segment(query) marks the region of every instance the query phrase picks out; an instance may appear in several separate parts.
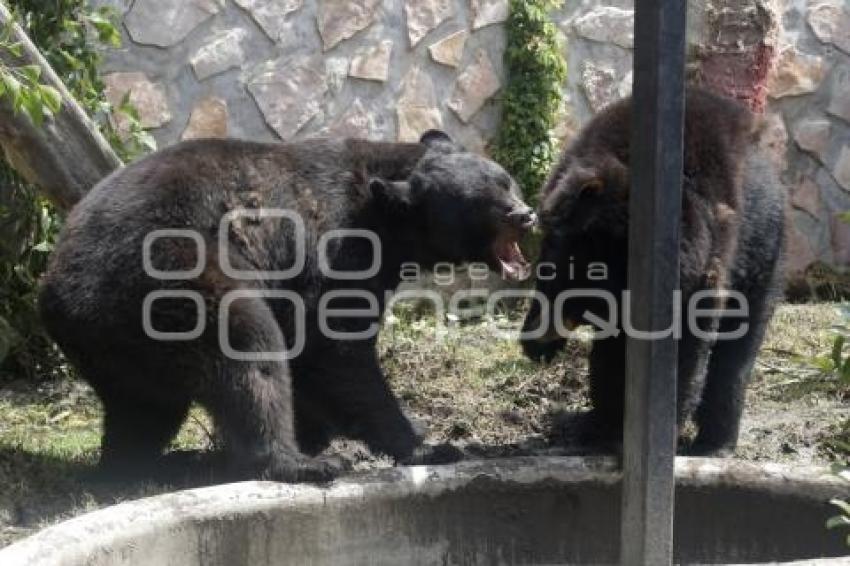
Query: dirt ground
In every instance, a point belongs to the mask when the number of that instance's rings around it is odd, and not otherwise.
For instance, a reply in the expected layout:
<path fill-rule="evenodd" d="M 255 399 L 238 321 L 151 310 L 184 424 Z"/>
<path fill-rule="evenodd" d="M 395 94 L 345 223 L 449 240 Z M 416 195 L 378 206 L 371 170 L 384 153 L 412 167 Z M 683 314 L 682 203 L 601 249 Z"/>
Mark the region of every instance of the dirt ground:
<path fill-rule="evenodd" d="M 589 343 L 575 341 L 550 365 L 538 365 L 525 359 L 507 331 L 516 328 L 517 319 L 509 316 L 467 323 L 451 322 L 437 335 L 434 320 L 399 312 L 389 317 L 381 334 L 381 358 L 397 394 L 413 418 L 428 429 L 428 442 L 453 442 L 471 458 L 562 451 L 552 445 L 560 436 L 560 414 L 586 410 L 585 358 Z M 35 385 L 18 381 L 0 387 L 0 546 L 8 544 L 48 524 L 119 501 L 216 481 L 214 473 L 209 471 L 207 451 L 214 445 L 209 418 L 196 408 L 173 446 L 180 466 L 191 463 L 177 480 L 141 485 L 105 484 L 94 476 L 100 432 L 100 406 L 88 387 L 80 381 L 67 380 Z M 755 370 L 749 392 L 737 457 L 752 460 L 769 460 L 803 465 L 847 461 L 849 434 L 844 424 L 850 419 L 850 386 L 819 366 L 831 351 L 833 335 L 829 328 L 841 320 L 836 305 L 783 305 L 775 318 Z M 385 459 L 375 459 L 358 443 L 338 440 L 331 449 L 351 459 L 356 471 L 392 464 Z"/>
<path fill-rule="evenodd" d="M 534 364 L 525 359 L 515 341 L 494 339 L 494 331 L 515 324 L 508 318 L 449 329 L 442 342 L 433 343 L 433 331 L 422 326 L 399 324 L 400 330 L 387 329 L 383 337 L 383 360 L 399 396 L 408 403 L 416 416 L 427 424 L 431 441 L 450 441 L 473 447 L 482 443 L 485 455 L 499 452 L 500 445 L 509 453 L 523 447 L 538 449 L 559 438 L 558 424 L 562 414 L 587 410 L 586 357 L 590 343 L 573 343 L 549 366 Z M 842 385 L 836 376 L 817 367 L 819 359 L 829 356 L 834 336 L 831 327 L 840 321 L 839 310 L 833 305 L 785 305 L 777 312 L 753 373 L 736 457 L 752 460 L 768 460 L 802 464 L 826 464 L 846 455 L 844 423 L 850 416 L 850 385 Z"/>

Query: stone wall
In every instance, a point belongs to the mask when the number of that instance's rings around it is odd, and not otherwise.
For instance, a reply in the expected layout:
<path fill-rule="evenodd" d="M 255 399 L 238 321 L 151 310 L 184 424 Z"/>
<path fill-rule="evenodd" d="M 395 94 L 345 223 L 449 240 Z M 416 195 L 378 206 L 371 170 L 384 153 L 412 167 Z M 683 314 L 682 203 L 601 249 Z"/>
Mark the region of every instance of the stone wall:
<path fill-rule="evenodd" d="M 787 165 L 784 174 L 791 196 L 795 228 L 791 240 L 790 267 L 799 270 L 816 261 L 842 267 L 850 266 L 850 225 L 837 218 L 840 213 L 850 210 L 850 4 L 845 0 L 785 0 L 777 65 L 770 86 L 769 116 L 775 121 L 779 139 L 787 139 L 786 150 L 781 156 Z"/>
<path fill-rule="evenodd" d="M 764 110 L 767 126 L 764 140 L 783 172 L 782 176 L 791 197 L 793 225 L 790 237 L 789 270 L 795 277 L 816 261 L 844 269 L 850 265 L 850 226 L 838 218 L 841 213 L 850 210 L 850 4 L 845 0 L 704 0 L 691 2 L 689 38 L 692 65 L 697 66 L 704 82 L 748 99 L 755 110 Z M 605 104 L 630 91 L 632 1 L 598 3 L 572 2 L 555 17 L 567 38 L 567 54 L 570 66 L 568 86 L 567 116 L 561 134 L 568 138 L 572 130 Z M 773 72 L 751 77 L 750 85 L 734 84 L 736 78 L 735 61 L 744 61 L 752 74 L 761 72 L 759 56 L 774 58 Z M 722 50 L 725 45 L 733 46 L 732 50 Z M 718 35 L 721 28 L 728 37 Z M 753 30 L 762 33 L 753 38 Z"/>
<path fill-rule="evenodd" d="M 123 15 L 125 45 L 106 54 L 106 80 L 111 98 L 117 102 L 128 92 L 161 146 L 192 137 L 227 135 L 261 140 L 290 139 L 326 134 L 359 136 L 387 140 L 414 140 L 425 128 L 442 127 L 473 150 L 483 151 L 498 127 L 507 0 L 116 0 L 95 0 L 94 4 L 110 4 Z M 842 267 L 850 266 L 850 229 L 837 216 L 850 207 L 850 8 L 846 0 L 691 0 L 689 20 L 689 44 L 695 76 L 749 100 L 755 110 L 764 110 L 768 125 L 765 141 L 781 166 L 793 206 L 790 269 L 797 274 L 816 261 Z M 552 16 L 564 35 L 569 70 L 563 119 L 557 133 L 566 141 L 600 108 L 631 90 L 633 4 L 631 0 L 570 0 Z M 736 67 L 746 68 L 751 84 L 736 84 Z M 777 66 L 768 78 L 767 71 L 774 60 Z"/>
<path fill-rule="evenodd" d="M 181 0 L 95 0 L 95 4 L 115 6 L 123 16 L 124 47 L 107 52 L 105 80 L 112 100 L 120 100 L 128 90 L 140 111 L 143 125 L 150 128 L 161 146 L 192 137 L 226 135 L 262 140 L 289 139 L 327 134 L 357 136 L 388 140 L 414 140 L 425 129 L 441 126 L 471 147 L 481 150 L 498 125 L 499 109 L 492 99 L 502 86 L 503 23 L 507 15 L 507 0 Z"/>

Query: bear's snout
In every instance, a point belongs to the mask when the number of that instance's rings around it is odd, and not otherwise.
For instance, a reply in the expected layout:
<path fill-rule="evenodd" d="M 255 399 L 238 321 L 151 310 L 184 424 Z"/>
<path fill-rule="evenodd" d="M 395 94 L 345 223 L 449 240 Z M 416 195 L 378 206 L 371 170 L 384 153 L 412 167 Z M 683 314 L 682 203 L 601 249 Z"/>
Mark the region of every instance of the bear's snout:
<path fill-rule="evenodd" d="M 508 220 L 515 226 L 524 230 L 529 230 L 533 228 L 537 225 L 538 219 L 537 215 L 532 208 L 525 205 L 521 205 L 508 213 Z"/>

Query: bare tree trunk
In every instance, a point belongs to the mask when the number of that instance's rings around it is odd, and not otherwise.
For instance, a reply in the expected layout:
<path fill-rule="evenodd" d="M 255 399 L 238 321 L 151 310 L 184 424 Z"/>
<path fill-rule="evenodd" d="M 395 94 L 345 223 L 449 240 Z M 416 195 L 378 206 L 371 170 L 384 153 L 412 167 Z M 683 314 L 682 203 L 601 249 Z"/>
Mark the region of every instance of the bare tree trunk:
<path fill-rule="evenodd" d="M 0 50 L 0 62 L 11 67 L 36 64 L 42 69 L 41 82 L 57 89 L 62 94 L 62 108 L 56 115 L 37 127 L 23 112 L 16 114 L 8 100 L 0 101 L 0 144 L 7 160 L 27 181 L 37 186 L 59 207 L 69 209 L 97 182 L 122 165 L 119 158 L 23 30 L 16 23 L 13 27 L 13 39 L 23 46 L 23 54 L 20 60 L 6 50 Z M 0 1 L 0 27 L 13 20 L 8 8 Z"/>

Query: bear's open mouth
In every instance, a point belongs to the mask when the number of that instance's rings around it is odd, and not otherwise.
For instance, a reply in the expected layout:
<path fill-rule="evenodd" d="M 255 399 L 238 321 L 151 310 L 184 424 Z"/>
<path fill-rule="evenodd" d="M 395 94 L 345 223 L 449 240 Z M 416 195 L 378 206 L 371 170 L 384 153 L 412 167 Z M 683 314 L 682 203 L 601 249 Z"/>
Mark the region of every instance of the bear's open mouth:
<path fill-rule="evenodd" d="M 494 254 L 497 259 L 502 271 L 503 275 L 514 280 L 519 280 L 524 278 L 528 275 L 529 263 L 525 258 L 519 246 L 518 239 L 512 234 L 499 238 L 494 245 Z"/>

